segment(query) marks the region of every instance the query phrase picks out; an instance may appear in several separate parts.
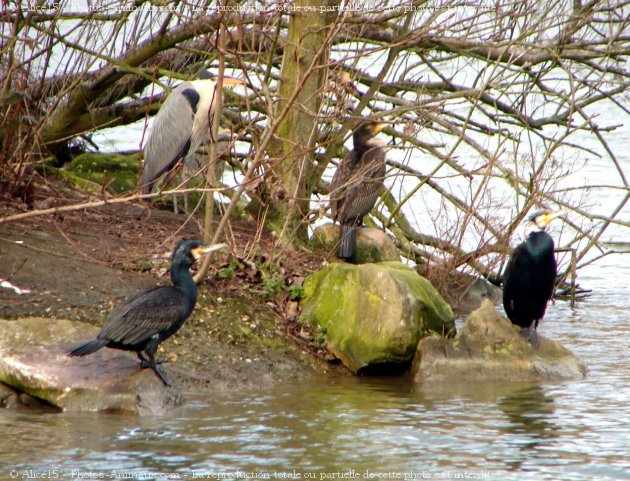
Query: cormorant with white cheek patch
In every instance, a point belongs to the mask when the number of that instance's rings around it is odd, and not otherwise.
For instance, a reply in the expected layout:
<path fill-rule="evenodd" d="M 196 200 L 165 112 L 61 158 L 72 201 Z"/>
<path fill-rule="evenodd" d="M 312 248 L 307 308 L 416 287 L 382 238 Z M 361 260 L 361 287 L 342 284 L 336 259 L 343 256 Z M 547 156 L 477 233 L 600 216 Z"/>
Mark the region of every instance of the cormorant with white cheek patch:
<path fill-rule="evenodd" d="M 354 253 L 356 244 L 356 228 L 362 226 L 364 217 L 374 206 L 384 187 L 383 181 L 386 173 L 386 158 L 384 144 L 374 138 L 386 124 L 373 121 L 365 121 L 353 132 L 353 140 L 354 148 L 345 158 L 338 167 L 331 183 L 331 206 L 334 221 L 340 221 L 340 239 L 336 257 L 343 259 L 351 259 Z"/>
<path fill-rule="evenodd" d="M 197 240 L 186 240 L 178 243 L 173 252 L 170 272 L 172 282 L 172 286 L 160 286 L 139 292 L 127 298 L 112 311 L 96 338 L 74 349 L 67 354 L 71 357 L 89 355 L 104 347 L 136 352 L 143 368 L 151 368 L 166 386 L 170 384 L 154 358 L 158 345 L 178 331 L 193 311 L 197 298 L 197 288 L 189 270 L 196 259 L 213 251 L 225 248 L 226 244 L 209 245 Z"/>
<path fill-rule="evenodd" d="M 565 213 L 563 210 L 556 211 L 545 210 L 536 212 L 525 223 L 526 233 L 525 240 L 514 249 L 503 276 L 503 303 L 506 314 L 513 324 L 521 327 L 523 334 L 532 345 L 536 347 L 540 346 L 540 340 L 536 329 L 540 321 L 544 316 L 548 302 L 552 297 L 554 292 L 557 273 L 557 266 L 554 250 L 554 240 L 545 230 L 548 224 Z"/>

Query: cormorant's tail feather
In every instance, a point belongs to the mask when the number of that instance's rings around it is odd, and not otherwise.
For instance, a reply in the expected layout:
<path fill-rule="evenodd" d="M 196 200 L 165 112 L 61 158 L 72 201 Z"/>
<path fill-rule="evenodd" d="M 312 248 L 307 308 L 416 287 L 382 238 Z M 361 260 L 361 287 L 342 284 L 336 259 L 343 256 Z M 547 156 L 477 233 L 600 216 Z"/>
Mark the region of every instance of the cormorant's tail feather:
<path fill-rule="evenodd" d="M 85 356 L 97 351 L 107 345 L 108 341 L 99 339 L 94 339 L 68 352 L 67 355 L 70 357 Z"/>
<path fill-rule="evenodd" d="M 356 242 L 356 229 L 354 225 L 350 224 L 341 224 L 340 229 L 340 239 L 338 248 L 337 253 L 337 257 L 341 259 L 348 259 L 352 258 L 355 250 Z"/>

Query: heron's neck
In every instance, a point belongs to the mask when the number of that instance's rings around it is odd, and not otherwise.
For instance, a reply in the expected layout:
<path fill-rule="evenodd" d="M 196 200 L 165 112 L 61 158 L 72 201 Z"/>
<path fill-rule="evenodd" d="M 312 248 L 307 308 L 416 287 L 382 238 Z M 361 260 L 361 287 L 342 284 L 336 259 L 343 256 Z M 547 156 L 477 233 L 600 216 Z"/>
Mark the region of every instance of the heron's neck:
<path fill-rule="evenodd" d="M 215 97 L 219 94 L 216 90 L 216 84 L 213 80 L 207 79 L 202 79 L 191 82 L 196 87 L 200 97 L 195 116 L 195 122 L 199 129 L 206 131 L 209 123 L 209 112 L 213 103 L 217 103 Z"/>

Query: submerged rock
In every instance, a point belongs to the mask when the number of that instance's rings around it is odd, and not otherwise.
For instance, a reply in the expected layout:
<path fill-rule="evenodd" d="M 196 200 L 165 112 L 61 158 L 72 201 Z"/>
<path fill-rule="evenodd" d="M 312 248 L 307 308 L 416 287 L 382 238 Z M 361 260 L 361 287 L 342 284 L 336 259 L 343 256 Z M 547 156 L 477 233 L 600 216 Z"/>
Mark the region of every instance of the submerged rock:
<path fill-rule="evenodd" d="M 1 403 L 6 406 L 16 402 L 9 391 L 15 391 L 19 402 L 24 394 L 65 411 L 114 411 L 153 415 L 162 414 L 183 403 L 183 397 L 178 390 L 166 387 L 150 369 L 141 369 L 136 354 L 107 349 L 103 349 L 85 358 L 66 358 L 67 348 L 95 336 L 99 328 L 79 322 L 41 318 L 27 318 L 15 321 L 0 320 L 0 381 L 12 390 L 3 389 L 5 402 Z"/>
<path fill-rule="evenodd" d="M 387 234 L 380 230 L 368 227 L 362 227 L 357 229 L 356 242 L 356 249 L 350 262 L 356 264 L 371 263 L 393 261 L 400 261 L 400 255 L 393 241 Z M 326 224 L 316 228 L 310 241 L 311 247 L 315 250 L 324 251 L 334 258 L 339 242 L 339 226 L 334 224 Z"/>
<path fill-rule="evenodd" d="M 412 359 L 419 339 L 431 332 L 442 333 L 454 330 L 454 317 L 451 309 L 431 284 L 412 269 L 399 262 L 356 265 L 334 263 L 308 277 L 304 284 L 305 297 L 302 302 L 300 321 L 325 331 L 326 347 L 354 373 L 366 368 L 376 368 L 380 365 L 407 365 Z"/>
<path fill-rule="evenodd" d="M 480 307 L 484 299 L 489 299 L 495 306 L 501 301 L 502 295 L 502 290 L 498 287 L 493 285 L 486 280 L 480 277 L 469 276 L 462 274 L 459 279 L 465 278 L 465 281 L 453 286 L 453 291 L 447 296 L 447 300 L 452 307 L 457 316 L 464 316 L 469 314 Z"/>
<path fill-rule="evenodd" d="M 527 381 L 574 379 L 582 379 L 587 374 L 587 367 L 570 351 L 558 343 L 541 336 L 541 344 L 539 348 L 533 348 L 520 333 L 520 328 L 514 325 L 496 309 L 490 300 L 484 299 L 480 308 L 471 314 L 456 337 L 452 339 L 434 336 L 420 340 L 412 368 L 415 381 L 430 380 L 474 380 Z"/>

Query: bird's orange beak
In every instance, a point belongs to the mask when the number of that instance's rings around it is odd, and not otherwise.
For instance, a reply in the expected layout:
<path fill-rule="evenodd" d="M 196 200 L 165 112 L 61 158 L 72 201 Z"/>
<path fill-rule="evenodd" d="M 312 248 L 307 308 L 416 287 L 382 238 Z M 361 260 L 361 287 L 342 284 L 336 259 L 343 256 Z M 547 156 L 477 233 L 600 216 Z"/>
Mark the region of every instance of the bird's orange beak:
<path fill-rule="evenodd" d="M 536 222 L 539 226 L 544 227 L 551 223 L 555 219 L 564 216 L 567 212 L 564 210 L 557 210 L 555 211 L 546 211 L 537 218 Z"/>
<path fill-rule="evenodd" d="M 387 124 L 385 123 L 379 123 L 375 125 L 374 129 L 375 133 L 380 133 Z"/>
<path fill-rule="evenodd" d="M 230 77 L 223 77 L 223 85 L 226 86 L 237 85 L 241 85 L 245 83 L 245 81 L 241 79 Z"/>

